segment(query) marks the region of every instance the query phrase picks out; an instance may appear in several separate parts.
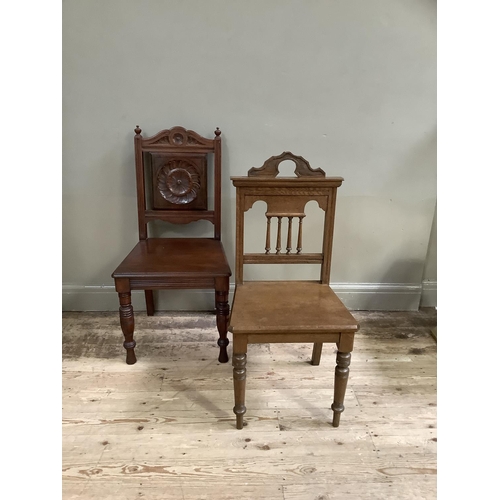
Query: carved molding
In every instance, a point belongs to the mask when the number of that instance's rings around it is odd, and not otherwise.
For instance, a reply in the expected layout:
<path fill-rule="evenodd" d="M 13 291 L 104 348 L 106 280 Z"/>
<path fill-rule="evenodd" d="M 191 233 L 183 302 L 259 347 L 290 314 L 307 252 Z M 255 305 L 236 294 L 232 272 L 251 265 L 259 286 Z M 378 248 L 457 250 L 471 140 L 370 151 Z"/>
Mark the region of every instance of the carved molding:
<path fill-rule="evenodd" d="M 243 212 L 245 212 L 252 208 L 255 202 L 260 201 L 264 201 L 267 206 L 266 212 L 270 212 L 281 213 L 285 216 L 298 216 L 299 213 L 303 213 L 305 209 L 305 205 L 310 201 L 316 201 L 320 209 L 326 212 L 328 200 L 327 195 L 319 195 L 311 194 L 304 196 L 297 196 L 293 199 L 293 203 L 283 207 L 279 196 L 270 196 L 255 194 L 257 195 L 245 195 L 243 203 Z M 289 196 L 295 194 L 285 192 L 281 194 Z"/>
<path fill-rule="evenodd" d="M 152 137 L 147 139 L 143 139 L 143 143 L 148 146 L 155 145 L 162 145 L 182 147 L 189 146 L 204 146 L 212 147 L 213 141 L 203 137 L 191 130 L 187 130 L 182 127 L 178 126 L 167 130 L 164 130 Z"/>
<path fill-rule="evenodd" d="M 294 162 L 296 166 L 294 173 L 299 177 L 325 177 L 325 172 L 320 168 L 313 169 L 307 160 L 300 156 L 295 155 L 290 152 L 284 152 L 280 155 L 271 157 L 267 160 L 264 163 L 260 168 L 253 167 L 248 172 L 248 177 L 275 177 L 279 174 L 279 169 L 278 167 L 280 163 L 286 160 L 290 160 Z"/>

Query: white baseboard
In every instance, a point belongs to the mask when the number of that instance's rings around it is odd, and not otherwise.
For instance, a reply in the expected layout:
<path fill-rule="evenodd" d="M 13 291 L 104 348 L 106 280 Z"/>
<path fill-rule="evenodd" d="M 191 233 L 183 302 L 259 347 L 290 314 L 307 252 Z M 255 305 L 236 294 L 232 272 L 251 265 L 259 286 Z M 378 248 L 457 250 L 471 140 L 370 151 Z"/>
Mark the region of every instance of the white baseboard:
<path fill-rule="evenodd" d="M 113 285 L 93 286 L 63 285 L 62 296 L 62 307 L 63 311 L 116 311 L 119 307 L 118 295 Z M 204 311 L 214 309 L 215 305 L 214 291 L 208 290 L 163 290 L 155 293 L 155 308 L 158 310 L 166 310 L 179 311 L 183 310 Z M 146 310 L 145 299 L 143 291 L 132 291 L 132 304 L 135 310 Z"/>
<path fill-rule="evenodd" d="M 331 287 L 347 307 L 352 310 L 395 310 L 405 311 L 418 310 L 419 306 L 436 306 L 437 282 L 426 282 L 421 284 L 412 284 L 352 283 L 330 283 Z M 119 307 L 118 296 L 113 285 L 93 286 L 75 285 L 67 284 L 62 286 L 62 311 L 116 311 Z M 215 305 L 214 292 L 210 290 L 166 290 L 155 293 L 156 309 L 178 311 L 183 310 L 200 311 L 213 310 Z M 145 310 L 145 300 L 143 291 L 132 291 L 132 302 L 135 310 Z M 231 285 L 229 299 L 231 303 L 235 285 Z"/>
<path fill-rule="evenodd" d="M 399 311 L 415 311 L 419 308 L 422 289 L 421 284 L 406 284 L 394 283 L 390 284 L 382 283 L 330 283 L 331 287 L 342 301 L 347 308 L 353 310 L 376 310 Z"/>
<path fill-rule="evenodd" d="M 423 307 L 437 307 L 437 281 L 424 281 L 422 284 L 422 296 L 420 306 Z"/>

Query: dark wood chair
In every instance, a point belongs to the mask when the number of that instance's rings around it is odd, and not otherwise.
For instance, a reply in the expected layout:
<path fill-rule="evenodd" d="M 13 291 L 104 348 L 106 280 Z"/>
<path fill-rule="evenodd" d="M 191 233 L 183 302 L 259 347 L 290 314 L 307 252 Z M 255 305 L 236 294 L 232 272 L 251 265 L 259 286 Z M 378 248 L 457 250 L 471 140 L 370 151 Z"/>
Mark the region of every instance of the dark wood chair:
<path fill-rule="evenodd" d="M 249 169 L 248 177 L 230 177 L 236 189 L 236 252 L 235 277 L 236 285 L 229 323 L 229 330 L 233 335 L 233 374 L 235 401 L 236 427 L 242 430 L 245 411 L 245 398 L 247 345 L 254 343 L 313 343 L 312 364 L 319 365 L 323 342 L 336 343 L 338 348 L 334 387 L 333 410 L 333 427 L 339 426 L 348 378 L 350 360 L 354 337 L 359 325 L 329 286 L 333 238 L 336 192 L 344 179 L 340 177 L 326 177 L 322 169 L 312 169 L 304 158 L 286 152 L 281 155 L 268 159 L 262 167 Z M 320 281 L 243 281 L 243 264 L 274 264 L 320 264 Z M 267 204 L 266 216 L 267 222 L 265 249 L 263 253 L 244 253 L 244 214 L 260 199 Z M 309 200 L 315 200 L 325 213 L 322 253 L 302 253 L 302 226 L 305 206 Z M 295 177 L 277 177 L 279 164 L 285 160 L 291 160 L 296 164 Z M 276 250 L 271 253 L 271 224 L 274 219 L 277 223 L 277 235 Z M 298 219 L 296 250 L 292 250 L 292 224 L 294 219 Z M 286 250 L 282 251 L 282 222 L 288 225 Z"/>
<path fill-rule="evenodd" d="M 168 289 L 215 289 L 216 321 L 219 334 L 218 344 L 220 348 L 219 361 L 223 363 L 228 362 L 227 347 L 227 329 L 229 310 L 228 299 L 230 270 L 221 240 L 221 131 L 217 128 L 214 139 L 207 139 L 190 130 L 180 127 L 163 130 L 149 138 L 142 138 L 141 129 L 137 125 L 134 139 L 139 229 L 139 242 L 112 274 L 119 297 L 121 327 L 125 338 L 126 362 L 132 364 L 136 363 L 134 332 L 134 318 L 131 297 L 131 290 L 145 290 L 147 315 L 153 315 L 155 310 L 153 290 Z M 147 224 L 155 219 L 176 224 L 183 224 L 201 220 L 207 220 L 214 224 L 214 238 L 148 238 Z M 209 170 L 213 171 L 213 209 L 209 209 L 207 190 Z M 213 168 L 209 169 L 209 154 L 213 159 Z"/>

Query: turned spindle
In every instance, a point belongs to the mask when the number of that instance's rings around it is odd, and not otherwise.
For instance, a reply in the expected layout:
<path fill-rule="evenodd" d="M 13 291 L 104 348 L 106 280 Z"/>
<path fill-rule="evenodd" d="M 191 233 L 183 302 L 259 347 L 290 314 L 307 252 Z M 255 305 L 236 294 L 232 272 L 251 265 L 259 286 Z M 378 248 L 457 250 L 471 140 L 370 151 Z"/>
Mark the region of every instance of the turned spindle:
<path fill-rule="evenodd" d="M 281 231 L 282 217 L 280 216 L 278 216 L 278 223 L 277 238 L 276 249 L 276 253 L 278 256 L 281 252 Z"/>

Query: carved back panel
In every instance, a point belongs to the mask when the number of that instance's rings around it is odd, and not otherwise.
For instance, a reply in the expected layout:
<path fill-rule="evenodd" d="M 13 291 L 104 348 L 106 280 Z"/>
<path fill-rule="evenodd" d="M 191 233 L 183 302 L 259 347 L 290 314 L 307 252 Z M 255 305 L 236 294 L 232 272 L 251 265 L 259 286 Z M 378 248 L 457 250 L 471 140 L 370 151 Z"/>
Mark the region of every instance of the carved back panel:
<path fill-rule="evenodd" d="M 230 177 L 236 189 L 236 215 L 237 219 L 236 236 L 236 284 L 243 283 L 243 264 L 294 264 L 315 263 L 321 265 L 321 283 L 329 283 L 330 276 L 336 197 L 336 191 L 343 181 L 343 177 L 326 177 L 322 169 L 312 169 L 306 159 L 285 151 L 282 155 L 271 157 L 259 168 L 253 168 L 248 171 L 248 177 Z M 267 205 L 265 226 L 265 247 L 261 253 L 244 253 L 244 215 L 258 201 L 264 201 Z M 305 205 L 312 200 L 316 201 L 321 209 L 325 211 L 322 249 L 321 253 L 302 253 L 302 229 L 305 216 Z M 295 178 L 277 177 L 280 163 L 286 160 L 292 160 L 296 163 Z M 273 223 L 277 224 L 276 241 L 271 242 L 271 227 Z M 292 233 L 293 220 L 298 218 L 298 227 L 296 236 Z"/>
<path fill-rule="evenodd" d="M 151 186 L 152 192 L 152 208 L 160 210 L 207 210 L 207 155 L 191 155 L 155 153 L 150 153 L 152 168 Z"/>
<path fill-rule="evenodd" d="M 214 139 L 207 139 L 192 131 L 179 126 L 164 130 L 149 138 L 142 138 L 141 129 L 137 125 L 134 138 L 137 188 L 137 196 L 140 239 L 147 239 L 147 223 L 153 220 L 162 220 L 174 223 L 187 223 L 199 220 L 208 220 L 214 224 L 214 237 L 220 241 L 221 209 L 221 132 L 217 127 Z M 213 161 L 213 192 L 214 210 L 208 210 L 208 195 L 207 190 L 209 170 L 209 156 Z M 147 176 L 146 169 L 150 169 Z"/>

